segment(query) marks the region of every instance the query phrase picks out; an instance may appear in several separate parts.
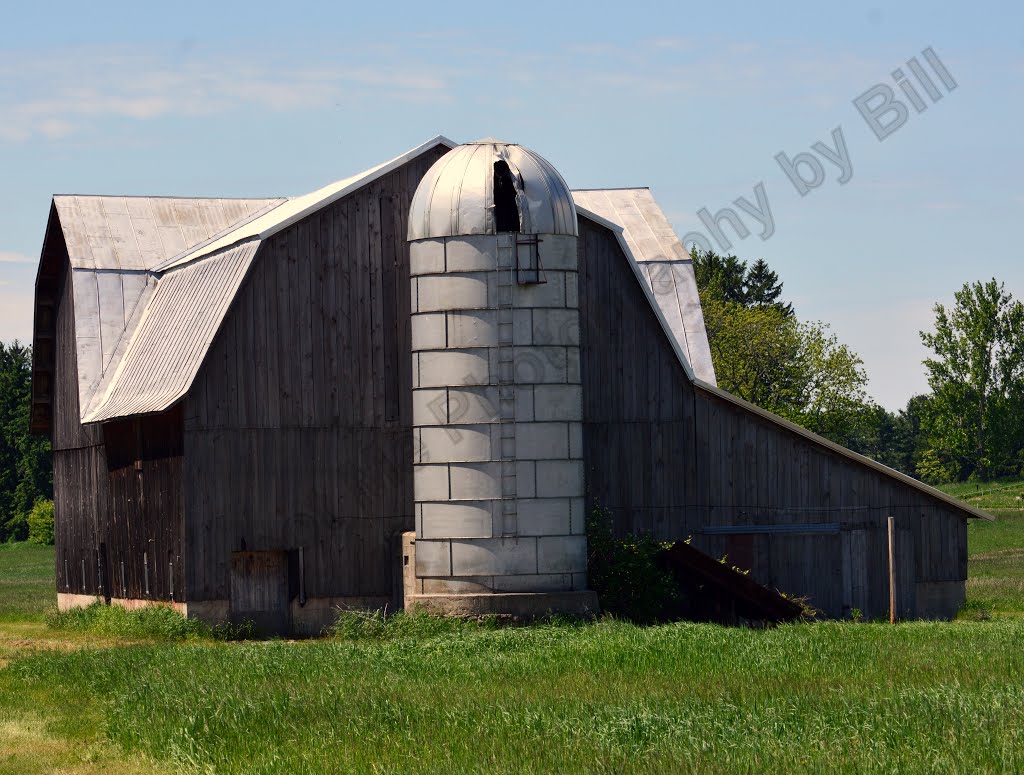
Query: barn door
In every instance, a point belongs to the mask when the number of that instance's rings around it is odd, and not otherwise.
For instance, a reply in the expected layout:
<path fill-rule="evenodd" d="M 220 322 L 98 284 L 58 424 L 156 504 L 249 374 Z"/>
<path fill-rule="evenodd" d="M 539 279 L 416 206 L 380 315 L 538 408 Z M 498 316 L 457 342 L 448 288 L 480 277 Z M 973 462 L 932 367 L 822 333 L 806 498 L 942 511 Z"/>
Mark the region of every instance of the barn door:
<path fill-rule="evenodd" d="M 259 635 L 286 635 L 290 629 L 290 600 L 288 578 L 288 553 L 284 551 L 260 551 L 256 552 L 236 552 L 232 554 L 231 575 L 231 620 L 237 623 L 248 620 L 252 622 Z"/>

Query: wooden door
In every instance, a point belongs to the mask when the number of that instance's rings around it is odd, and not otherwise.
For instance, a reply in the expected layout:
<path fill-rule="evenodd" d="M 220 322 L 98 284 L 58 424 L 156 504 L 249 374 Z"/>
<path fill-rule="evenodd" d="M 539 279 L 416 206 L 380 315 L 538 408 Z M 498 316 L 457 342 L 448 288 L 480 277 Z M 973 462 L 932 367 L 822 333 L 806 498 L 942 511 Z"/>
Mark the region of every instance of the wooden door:
<path fill-rule="evenodd" d="M 231 567 L 231 620 L 238 623 L 248 620 L 252 622 L 257 633 L 263 635 L 286 635 L 290 629 L 290 599 L 288 579 L 288 553 L 284 551 L 258 551 L 254 552 L 233 552 Z"/>

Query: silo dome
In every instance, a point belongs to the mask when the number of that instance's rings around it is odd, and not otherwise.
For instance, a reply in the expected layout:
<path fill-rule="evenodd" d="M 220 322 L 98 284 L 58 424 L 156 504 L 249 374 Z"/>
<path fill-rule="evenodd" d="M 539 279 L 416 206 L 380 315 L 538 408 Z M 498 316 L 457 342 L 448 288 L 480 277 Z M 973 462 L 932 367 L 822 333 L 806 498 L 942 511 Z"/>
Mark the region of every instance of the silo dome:
<path fill-rule="evenodd" d="M 458 146 L 436 162 L 420 182 L 412 201 L 409 219 L 409 240 L 509 232 L 577 236 L 577 216 L 571 192 L 557 170 L 543 157 L 522 146 L 488 138 Z"/>

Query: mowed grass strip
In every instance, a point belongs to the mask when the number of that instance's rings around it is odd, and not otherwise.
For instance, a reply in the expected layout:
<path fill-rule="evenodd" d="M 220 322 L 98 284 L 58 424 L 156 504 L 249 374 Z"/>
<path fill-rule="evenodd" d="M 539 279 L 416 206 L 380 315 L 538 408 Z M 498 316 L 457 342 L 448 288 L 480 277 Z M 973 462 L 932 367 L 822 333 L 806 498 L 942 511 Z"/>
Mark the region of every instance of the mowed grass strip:
<path fill-rule="evenodd" d="M 194 771 L 241 772 L 382 771 L 389 772 L 822 772 L 1007 772 L 1024 770 L 1024 622 L 1006 620 L 990 622 L 796 625 L 761 631 L 688 624 L 643 628 L 611 621 L 586 626 L 559 624 L 517 629 L 455 628 L 420 636 L 413 625 L 374 640 L 163 645 L 34 655 L 11 664 L 0 676 L 0 697 L 50 687 L 49 705 L 63 708 L 64 720 L 54 729 L 74 733 L 74 716 L 82 705 L 102 708 L 106 737 L 126 749 Z"/>

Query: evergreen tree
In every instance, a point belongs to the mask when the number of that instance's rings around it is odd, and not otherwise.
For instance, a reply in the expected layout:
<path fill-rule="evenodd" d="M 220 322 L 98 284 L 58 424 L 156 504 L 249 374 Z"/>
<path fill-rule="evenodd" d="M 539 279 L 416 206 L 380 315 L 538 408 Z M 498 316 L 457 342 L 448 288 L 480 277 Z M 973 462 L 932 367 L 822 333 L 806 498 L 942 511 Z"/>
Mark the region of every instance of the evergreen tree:
<path fill-rule="evenodd" d="M 764 259 L 758 259 L 746 273 L 745 281 L 747 306 L 772 306 L 778 309 L 787 317 L 793 314 L 792 303 L 783 304 L 779 300 L 783 287 L 777 273 L 771 270 Z"/>
<path fill-rule="evenodd" d="M 28 516 L 38 498 L 52 498 L 52 466 L 49 441 L 44 438 L 31 435 L 29 431 L 31 404 L 31 349 L 16 342 L 10 345 L 0 344 L 0 541 L 23 540 L 28 536 Z"/>
<path fill-rule="evenodd" d="M 714 300 L 736 304 L 749 308 L 773 307 L 786 317 L 793 315 L 792 304 L 779 301 L 783 288 L 777 273 L 771 270 L 764 259 L 759 259 L 750 266 L 733 255 L 721 256 L 711 251 L 701 251 L 695 248 L 691 254 L 696 279 L 702 300 Z"/>

